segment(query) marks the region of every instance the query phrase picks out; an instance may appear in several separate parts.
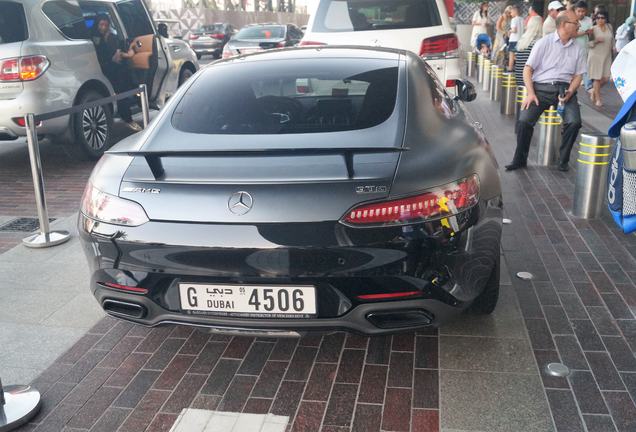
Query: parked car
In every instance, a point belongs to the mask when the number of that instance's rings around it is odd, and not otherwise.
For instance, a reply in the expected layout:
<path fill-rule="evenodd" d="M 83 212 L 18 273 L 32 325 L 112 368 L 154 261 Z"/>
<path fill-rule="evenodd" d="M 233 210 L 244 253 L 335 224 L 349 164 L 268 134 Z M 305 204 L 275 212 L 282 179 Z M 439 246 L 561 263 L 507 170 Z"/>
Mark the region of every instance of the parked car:
<path fill-rule="evenodd" d="M 395 48 L 408 50 L 427 60 L 450 92 L 455 90 L 455 80 L 461 78 L 458 55 L 459 41 L 450 22 L 445 0 L 319 0 L 310 14 L 307 30 L 300 44 L 305 46 L 329 44 L 364 45 Z"/>
<path fill-rule="evenodd" d="M 291 334 L 311 330 L 340 330 L 377 334 L 437 325 L 464 311 L 491 313 L 498 299 L 502 201 L 496 162 L 481 130 L 468 118 L 459 100 L 474 100 L 476 92 L 470 83 L 458 81 L 458 99 L 450 97 L 430 67 L 419 56 L 403 50 L 328 47 L 274 50 L 220 61 L 196 75 L 171 99 L 146 132 L 126 138 L 107 153 L 92 173 L 82 201 L 78 232 L 91 269 L 91 290 L 106 313 L 145 325 L 175 323 L 229 330 Z"/>
<path fill-rule="evenodd" d="M 198 68 L 196 56 L 185 42 L 161 37 L 157 33 L 153 22 L 144 4 L 141 0 L 57 0 L 0 0 L 0 141 L 13 140 L 26 135 L 23 117 L 26 113 L 42 114 L 99 99 L 114 94 L 113 87 L 102 71 L 91 36 L 91 30 L 97 15 L 107 15 L 110 19 L 115 36 L 124 44 L 151 40 L 149 69 L 147 75 L 150 103 L 160 107 Z M 80 155 L 97 159 L 111 144 L 113 106 L 105 106 L 85 110 L 76 114 L 44 121 L 37 129 L 38 135 L 47 135 L 71 143 L 71 148 Z M 92 131 L 96 124 L 99 128 L 96 140 Z"/>
<path fill-rule="evenodd" d="M 204 25 L 198 31 L 191 33 L 189 38 L 191 47 L 196 53 L 199 59 L 204 55 L 211 55 L 215 58 L 220 58 L 226 44 L 235 33 L 236 35 L 236 29 L 233 25 L 226 23 L 214 23 L 216 24 Z"/>
<path fill-rule="evenodd" d="M 303 33 L 299 28 L 292 24 L 258 24 L 247 26 L 240 30 L 226 45 L 223 51 L 223 58 L 228 58 L 237 55 L 257 52 L 275 48 L 280 48 L 296 46 L 302 38 Z"/>

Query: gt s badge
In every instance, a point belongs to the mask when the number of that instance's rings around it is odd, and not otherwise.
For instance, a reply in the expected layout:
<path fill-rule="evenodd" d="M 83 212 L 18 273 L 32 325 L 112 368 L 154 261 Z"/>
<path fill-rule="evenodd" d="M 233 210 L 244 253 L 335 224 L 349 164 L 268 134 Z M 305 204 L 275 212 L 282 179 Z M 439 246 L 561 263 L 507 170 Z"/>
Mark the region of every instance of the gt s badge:
<path fill-rule="evenodd" d="M 357 194 L 365 194 L 382 193 L 386 193 L 388 190 L 387 186 L 365 185 L 367 186 L 356 186 L 355 190 Z"/>
<path fill-rule="evenodd" d="M 123 192 L 136 193 L 158 194 L 162 191 L 158 188 L 153 188 L 133 187 L 125 187 L 122 190 Z"/>

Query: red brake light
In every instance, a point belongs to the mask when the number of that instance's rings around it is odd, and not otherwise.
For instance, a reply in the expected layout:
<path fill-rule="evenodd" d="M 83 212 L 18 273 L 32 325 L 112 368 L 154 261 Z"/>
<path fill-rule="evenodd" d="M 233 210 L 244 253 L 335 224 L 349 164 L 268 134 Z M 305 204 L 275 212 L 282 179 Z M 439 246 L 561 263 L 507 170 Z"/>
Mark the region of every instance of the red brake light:
<path fill-rule="evenodd" d="M 20 77 L 19 70 L 19 58 L 12 58 L 4 60 L 0 63 L 0 81 L 19 81 Z"/>
<path fill-rule="evenodd" d="M 456 55 L 459 48 L 459 42 L 457 36 L 453 34 L 448 34 L 444 35 L 432 37 L 423 40 L 420 49 L 420 56 L 425 57 L 444 57 Z"/>
<path fill-rule="evenodd" d="M 216 39 L 224 39 L 225 35 L 222 33 L 213 33 L 215 34 L 210 34 L 209 36 Z"/>
<path fill-rule="evenodd" d="M 326 45 L 328 44 L 320 42 L 312 41 L 308 41 L 302 40 L 299 45 L 302 46 L 321 46 Z"/>
<path fill-rule="evenodd" d="M 199 35 L 193 34 L 192 33 L 189 37 L 190 40 L 195 40 L 199 38 Z"/>
<path fill-rule="evenodd" d="M 358 226 L 376 226 L 399 225 L 424 222 L 452 216 L 469 209 L 478 203 L 479 197 L 479 182 L 477 174 L 414 196 L 388 201 L 361 205 L 350 210 L 343 219 L 344 224 Z"/>
<path fill-rule="evenodd" d="M 423 293 L 420 291 L 409 291 L 405 292 L 387 293 L 374 294 L 370 294 L 358 295 L 357 298 L 363 300 L 382 300 L 398 298 L 417 296 Z"/>
<path fill-rule="evenodd" d="M 36 79 L 43 74 L 50 64 L 48 60 L 45 56 L 36 55 L 34 56 L 28 56 L 17 58 L 11 58 L 0 61 L 0 81 L 31 81 Z"/>
<path fill-rule="evenodd" d="M 457 84 L 456 80 L 452 79 L 448 79 L 450 80 L 446 80 L 446 87 L 449 88 L 453 88 L 457 86 Z"/>
<path fill-rule="evenodd" d="M 102 285 L 109 288 L 136 293 L 146 294 L 148 293 L 148 289 L 139 287 L 134 287 L 115 283 L 105 282 L 98 282 L 98 284 Z"/>
<path fill-rule="evenodd" d="M 17 118 L 13 118 L 14 123 L 21 127 L 25 127 L 26 126 L 26 122 L 24 117 L 15 117 Z M 40 127 L 42 125 L 42 121 L 40 121 L 36 123 L 36 127 Z"/>

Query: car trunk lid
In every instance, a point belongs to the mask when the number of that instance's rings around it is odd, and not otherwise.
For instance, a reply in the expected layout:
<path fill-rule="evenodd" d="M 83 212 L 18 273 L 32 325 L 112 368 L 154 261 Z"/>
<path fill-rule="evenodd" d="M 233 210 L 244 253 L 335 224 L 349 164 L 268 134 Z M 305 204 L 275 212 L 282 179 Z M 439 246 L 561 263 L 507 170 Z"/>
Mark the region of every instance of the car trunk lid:
<path fill-rule="evenodd" d="M 285 144 L 294 140 L 292 136 L 279 137 L 282 142 L 274 148 L 258 146 L 263 137 L 232 137 L 224 147 L 204 150 L 205 146 L 197 146 L 196 141 L 206 140 L 204 136 L 189 136 L 190 149 L 177 151 L 121 152 L 136 156 L 127 171 L 120 188 L 120 196 L 140 203 L 152 220 L 218 223 L 270 223 L 336 221 L 352 206 L 362 201 L 387 198 L 400 155 L 405 149 L 401 148 L 403 131 L 401 130 L 385 142 L 370 140 L 365 143 L 356 139 L 346 146 L 341 145 L 348 139 L 333 139 L 319 146 L 304 138 L 304 145 L 289 146 Z M 239 203 L 239 208 L 232 208 L 235 200 L 241 196 L 245 199 Z M 248 209 L 241 208 L 241 204 L 248 204 Z"/>

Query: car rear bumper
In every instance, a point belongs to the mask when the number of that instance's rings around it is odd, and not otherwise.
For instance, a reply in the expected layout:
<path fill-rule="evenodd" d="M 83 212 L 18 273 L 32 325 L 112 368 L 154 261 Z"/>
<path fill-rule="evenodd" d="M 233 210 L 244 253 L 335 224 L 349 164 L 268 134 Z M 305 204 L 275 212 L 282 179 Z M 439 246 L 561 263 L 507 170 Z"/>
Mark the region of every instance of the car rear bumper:
<path fill-rule="evenodd" d="M 95 222 L 80 215 L 79 224 L 80 236 L 92 271 L 91 288 L 96 298 L 108 313 L 145 325 L 154 326 L 166 323 L 178 323 L 216 328 L 307 331 L 325 331 L 342 330 L 370 334 L 380 334 L 440 324 L 464 310 L 481 293 L 499 254 L 501 230 L 501 207 L 485 204 L 470 211 L 465 217 L 466 229 L 451 236 L 441 233 L 440 224 L 436 222 L 422 226 L 385 229 L 351 229 L 336 222 L 317 224 L 300 224 L 296 227 L 278 224 L 257 226 L 241 225 L 186 224 L 151 221 L 139 227 L 125 228 Z M 310 318 L 259 318 L 197 314 L 182 310 L 178 283 L 258 285 L 310 285 L 315 287 L 317 296 L 317 315 Z M 377 300 L 360 299 L 359 295 L 416 292 L 414 296 Z M 134 293 L 106 287 L 104 283 L 146 288 L 148 293 Z"/>
<path fill-rule="evenodd" d="M 60 105 L 48 106 L 39 91 L 35 91 L 25 85 L 25 89 L 14 99 L 4 99 L 0 100 L 0 141 L 11 140 L 26 136 L 26 129 L 17 125 L 13 119 L 23 117 L 28 113 L 41 114 L 54 111 L 60 109 Z M 42 122 L 37 128 L 38 135 L 55 134 L 63 133 L 68 126 L 69 120 L 69 116 L 63 116 Z M 72 100 L 69 100 L 67 106 L 72 106 Z"/>

